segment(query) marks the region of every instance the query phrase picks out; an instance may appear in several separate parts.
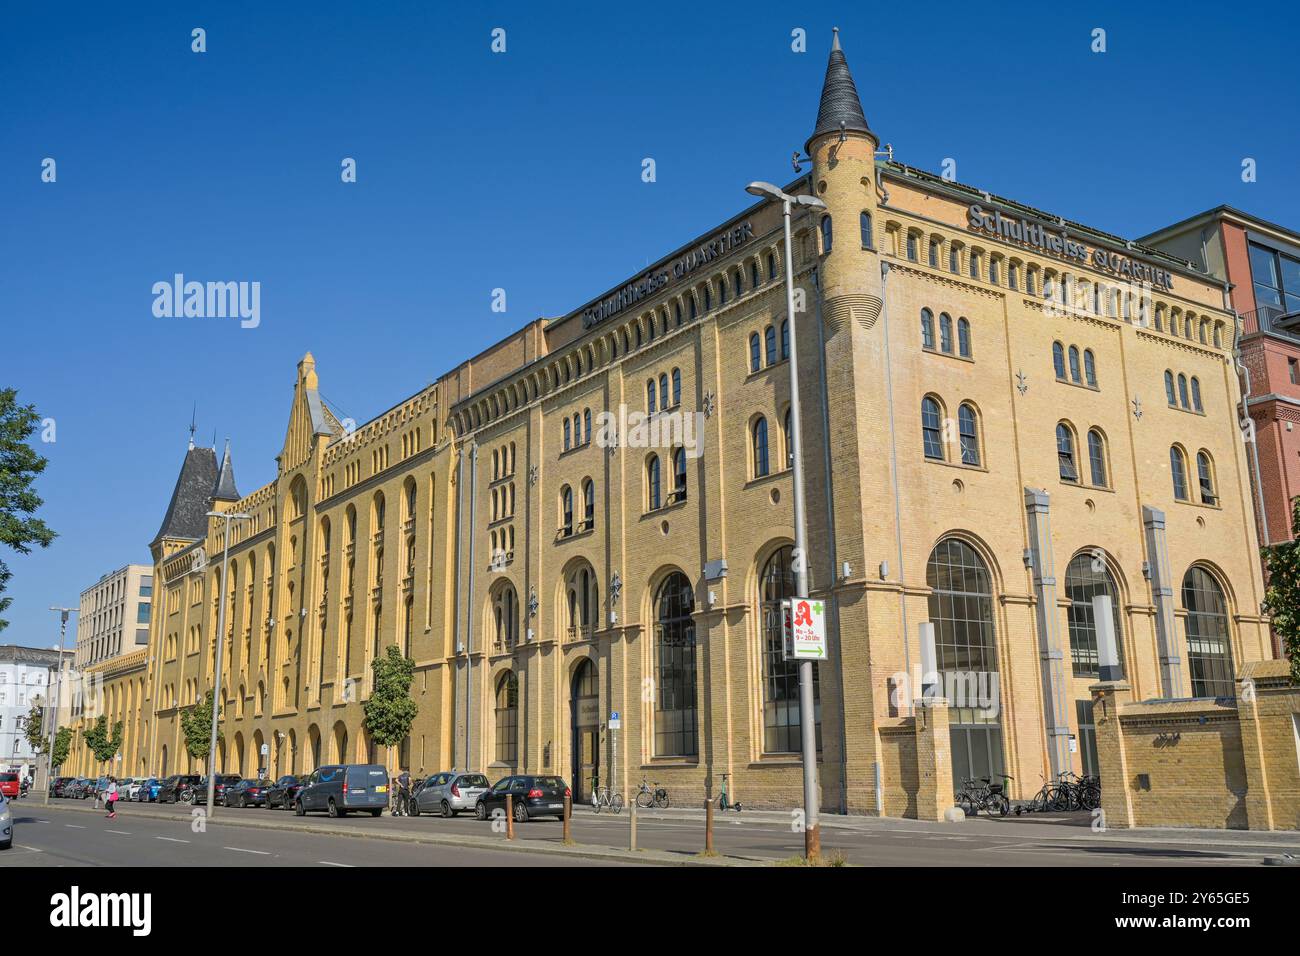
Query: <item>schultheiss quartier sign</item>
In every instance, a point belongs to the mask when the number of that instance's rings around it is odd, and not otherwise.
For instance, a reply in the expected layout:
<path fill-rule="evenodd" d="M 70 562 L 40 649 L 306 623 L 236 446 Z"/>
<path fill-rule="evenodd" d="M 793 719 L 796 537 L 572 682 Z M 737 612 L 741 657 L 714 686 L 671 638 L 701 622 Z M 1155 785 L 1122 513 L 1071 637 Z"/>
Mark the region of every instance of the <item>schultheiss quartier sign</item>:
<path fill-rule="evenodd" d="M 1173 279 L 1169 272 L 1112 251 L 1097 247 L 1090 251 L 1086 245 L 1071 238 L 1064 229 L 1053 229 L 1045 224 L 1004 216 L 997 210 L 985 210 L 980 204 L 971 204 L 968 210 L 969 225 L 972 230 L 996 236 L 1007 241 L 1029 246 L 1050 254 L 1139 282 L 1145 282 L 1154 287 L 1173 290 Z"/>
<path fill-rule="evenodd" d="M 672 281 L 677 281 L 745 243 L 753 237 L 752 223 L 747 220 L 728 230 L 717 235 L 667 264 L 663 268 L 645 273 L 608 296 L 583 310 L 583 327 L 588 328 L 616 314 L 625 308 L 657 292 Z"/>

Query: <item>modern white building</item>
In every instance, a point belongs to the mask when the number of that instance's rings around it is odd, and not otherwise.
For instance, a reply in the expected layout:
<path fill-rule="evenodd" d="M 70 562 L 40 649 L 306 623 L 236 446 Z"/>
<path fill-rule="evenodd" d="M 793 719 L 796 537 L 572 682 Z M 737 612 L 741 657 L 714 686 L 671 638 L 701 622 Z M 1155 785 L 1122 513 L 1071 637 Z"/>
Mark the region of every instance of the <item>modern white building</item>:
<path fill-rule="evenodd" d="M 0 769 L 21 771 L 34 773 L 38 755 L 29 745 L 25 732 L 25 723 L 34 703 L 46 703 L 53 685 L 51 675 L 56 668 L 59 657 L 58 649 L 45 649 L 11 645 L 0 646 Z M 70 665 L 74 653 L 69 650 L 64 652 L 65 665 Z M 59 709 L 66 714 L 67 702 Z"/>
<path fill-rule="evenodd" d="M 79 670 L 147 645 L 152 595 L 152 568 L 146 565 L 130 564 L 102 576 L 94 585 L 81 592 L 75 647 L 75 663 Z"/>

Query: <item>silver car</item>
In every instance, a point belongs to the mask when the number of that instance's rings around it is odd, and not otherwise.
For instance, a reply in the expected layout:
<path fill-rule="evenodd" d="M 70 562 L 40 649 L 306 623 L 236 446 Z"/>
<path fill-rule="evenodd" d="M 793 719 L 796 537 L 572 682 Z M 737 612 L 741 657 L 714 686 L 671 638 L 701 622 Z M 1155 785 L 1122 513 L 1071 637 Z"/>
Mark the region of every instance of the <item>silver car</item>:
<path fill-rule="evenodd" d="M 431 775 L 415 792 L 412 808 L 412 815 L 437 812 L 446 817 L 452 817 L 462 811 L 472 812 L 479 796 L 489 788 L 488 779 L 482 773 L 450 771 Z"/>
<path fill-rule="evenodd" d="M 0 793 L 0 851 L 12 848 L 14 835 L 14 826 L 13 811 L 11 803 L 4 795 Z"/>

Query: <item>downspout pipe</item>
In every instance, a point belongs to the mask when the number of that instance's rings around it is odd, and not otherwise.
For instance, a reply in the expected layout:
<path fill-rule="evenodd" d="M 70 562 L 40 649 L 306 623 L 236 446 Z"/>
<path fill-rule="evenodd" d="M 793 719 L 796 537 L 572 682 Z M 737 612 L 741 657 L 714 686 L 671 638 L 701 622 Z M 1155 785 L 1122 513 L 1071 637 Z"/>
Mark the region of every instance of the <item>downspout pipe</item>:
<path fill-rule="evenodd" d="M 912 672 L 910 661 L 910 637 L 904 581 L 904 554 L 901 521 L 901 503 L 897 449 L 894 394 L 892 384 L 892 359 L 888 297 L 888 276 L 891 268 L 889 262 L 881 262 L 881 314 L 885 352 L 885 382 L 890 438 L 891 479 L 895 526 L 897 575 L 900 587 L 899 596 L 905 669 L 905 673 L 910 676 Z M 909 693 L 907 708 L 910 714 L 914 694 Z"/>
<path fill-rule="evenodd" d="M 466 689 L 466 718 L 465 729 L 467 770 L 475 766 L 471 748 L 472 744 L 471 724 L 473 691 L 472 676 L 472 662 L 475 592 L 476 569 L 475 564 L 475 535 L 476 489 L 478 450 L 476 442 L 471 442 L 469 451 L 470 465 L 469 504 L 467 524 L 469 541 L 468 550 L 469 573 L 468 578 L 465 639 L 467 688 Z"/>

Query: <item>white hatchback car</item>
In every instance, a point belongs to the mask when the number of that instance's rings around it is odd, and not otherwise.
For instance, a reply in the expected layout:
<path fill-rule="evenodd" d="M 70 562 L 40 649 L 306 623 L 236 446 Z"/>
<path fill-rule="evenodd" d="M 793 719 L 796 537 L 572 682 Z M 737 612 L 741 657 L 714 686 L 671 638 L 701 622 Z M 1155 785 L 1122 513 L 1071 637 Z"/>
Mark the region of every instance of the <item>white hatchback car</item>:
<path fill-rule="evenodd" d="M 13 811 L 11 801 L 0 794 L 0 850 L 10 849 L 13 845 L 14 829 Z"/>
<path fill-rule="evenodd" d="M 414 796 L 412 816 L 424 813 L 438 813 L 445 817 L 451 817 L 462 811 L 473 812 L 478 797 L 489 788 L 488 779 L 482 773 L 449 771 L 432 775 L 419 787 Z"/>

